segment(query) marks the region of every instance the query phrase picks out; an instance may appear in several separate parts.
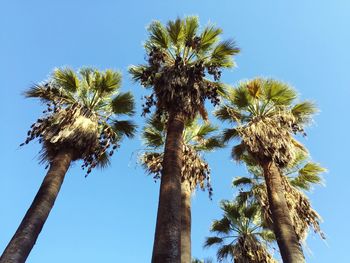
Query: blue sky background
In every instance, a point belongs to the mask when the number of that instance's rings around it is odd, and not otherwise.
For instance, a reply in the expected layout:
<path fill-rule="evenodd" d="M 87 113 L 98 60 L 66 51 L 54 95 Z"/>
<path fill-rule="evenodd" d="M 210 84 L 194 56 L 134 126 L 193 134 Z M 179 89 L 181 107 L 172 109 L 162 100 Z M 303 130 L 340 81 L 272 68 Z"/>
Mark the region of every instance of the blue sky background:
<path fill-rule="evenodd" d="M 316 187 L 310 197 L 315 208 L 324 218 L 323 229 L 327 236 L 326 243 L 312 233 L 308 240 L 307 262 L 348 262 L 349 229 L 347 220 L 350 216 L 348 191 L 349 133 L 350 35 L 350 2 L 346 0 L 240 1 L 225 0 L 135 1 L 81 1 L 37 1 L 2 0 L 0 4 L 0 25 L 1 127 L 0 131 L 2 168 L 0 174 L 0 252 L 4 249 L 33 199 L 45 173 L 44 167 L 37 163 L 38 144 L 32 143 L 21 149 L 17 146 L 24 140 L 29 127 L 42 112 L 38 101 L 24 99 L 21 93 L 32 84 L 46 79 L 54 67 L 71 66 L 76 69 L 82 66 L 92 66 L 102 69 L 110 68 L 122 70 L 123 76 L 123 91 L 132 90 L 139 105 L 135 120 L 142 127 L 143 121 L 140 115 L 141 96 L 146 93 L 139 85 L 132 83 L 127 72 L 127 66 L 145 61 L 142 43 L 147 37 L 146 27 L 154 18 L 165 22 L 178 16 L 198 14 L 203 25 L 210 21 L 223 28 L 225 38 L 234 38 L 242 51 L 236 60 L 239 67 L 224 73 L 223 80 L 230 84 L 257 76 L 273 77 L 291 83 L 300 93 L 302 98 L 315 100 L 322 111 L 315 118 L 315 124 L 307 130 L 309 138 L 301 140 L 309 149 L 313 159 L 330 169 L 325 175 L 326 187 Z M 27 261 L 31 263 L 58 262 L 150 262 L 154 233 L 159 186 L 137 165 L 137 156 L 142 145 L 139 134 L 134 140 L 126 140 L 117 154 L 113 156 L 112 166 L 103 172 L 95 171 L 86 179 L 78 164 L 74 165 L 67 175 L 60 194 L 39 238 Z M 211 154 L 207 158 L 212 168 L 212 180 L 214 188 L 213 201 L 208 200 L 207 193 L 197 192 L 193 199 L 192 249 L 195 257 L 215 257 L 215 249 L 204 250 L 202 246 L 212 220 L 220 217 L 219 201 L 224 198 L 229 199 L 235 192 L 230 186 L 233 177 L 246 174 L 245 169 L 230 160 L 228 148 Z"/>

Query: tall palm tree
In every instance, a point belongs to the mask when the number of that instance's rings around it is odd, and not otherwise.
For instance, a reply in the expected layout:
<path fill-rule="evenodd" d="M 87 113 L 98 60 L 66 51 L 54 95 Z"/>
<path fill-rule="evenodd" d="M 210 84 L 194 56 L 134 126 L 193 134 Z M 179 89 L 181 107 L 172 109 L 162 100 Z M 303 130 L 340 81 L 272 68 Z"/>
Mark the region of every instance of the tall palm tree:
<path fill-rule="evenodd" d="M 83 159 L 82 167 L 87 169 L 88 175 L 95 166 L 105 166 L 109 163 L 108 156 L 111 156 L 124 136 L 130 137 L 134 134 L 135 126 L 131 121 L 118 119 L 118 115 L 132 115 L 134 107 L 133 96 L 129 93 L 120 93 L 121 76 L 119 72 L 108 70 L 102 72 L 89 68 L 80 69 L 79 75 L 69 68 L 55 70 L 49 80 L 33 87 L 24 93 L 26 97 L 39 99 L 48 105 L 43 115 L 31 127 L 24 145 L 36 138 L 42 143 L 42 157 L 49 165 L 49 169 L 39 190 L 16 232 L 0 258 L 0 263 L 21 263 L 25 261 L 34 245 L 53 206 L 71 162 Z"/>
<path fill-rule="evenodd" d="M 307 101 L 298 103 L 293 103 L 297 97 L 296 92 L 288 85 L 275 80 L 258 78 L 253 80 L 243 82 L 229 92 L 226 104 L 222 106 L 216 111 L 216 115 L 219 119 L 236 123 L 236 127 L 225 130 L 224 135 L 225 138 L 241 138 L 240 144 L 234 147 L 232 153 L 237 156 L 245 153 L 255 160 L 263 170 L 267 190 L 274 230 L 283 260 L 288 263 L 297 263 L 304 262 L 303 252 L 293 225 L 284 193 L 284 187 L 280 169 L 294 161 L 299 151 L 307 151 L 292 135 L 298 133 L 304 134 L 303 126 L 310 121 L 312 114 L 316 111 L 315 107 L 312 103 Z"/>
<path fill-rule="evenodd" d="M 325 237 L 320 228 L 320 221 L 321 219 L 317 212 L 311 207 L 311 204 L 304 192 L 310 190 L 313 186 L 313 184 L 318 184 L 322 183 L 322 179 L 319 175 L 327 170 L 316 163 L 308 160 L 308 155 L 302 152 L 299 152 L 295 160 L 286 167 L 281 169 L 282 180 L 285 192 L 284 193 L 294 227 L 299 241 L 304 241 L 306 238 L 310 227 L 323 238 Z M 249 172 L 252 175 L 248 177 L 237 177 L 233 182 L 233 186 L 240 187 L 238 198 L 241 202 L 245 202 L 248 200 L 252 200 L 259 203 L 266 222 L 272 230 L 272 225 L 271 216 L 264 177 L 262 169 L 247 156 L 243 156 L 243 160 L 246 164 Z"/>
<path fill-rule="evenodd" d="M 221 208 L 224 212 L 223 218 L 219 220 L 214 220 L 211 227 L 210 231 L 216 234 L 215 236 L 207 237 L 205 243 L 204 247 L 219 246 L 217 253 L 217 258 L 219 262 L 229 258 L 236 263 L 277 263 L 269 253 L 267 245 L 275 240 L 274 234 L 269 230 L 263 228 L 259 206 L 255 203 L 240 203 L 236 201 L 231 202 L 226 200 L 221 202 Z"/>
<path fill-rule="evenodd" d="M 178 19 L 168 22 L 166 26 L 157 21 L 152 22 L 148 28 L 149 38 L 144 45 L 147 55 L 147 63 L 143 65 L 132 66 L 129 70 L 135 80 L 141 83 L 144 87 L 153 89 L 151 95 L 146 97 L 146 102 L 144 106 L 144 114 L 150 112 L 150 107 L 155 106 L 158 117 L 164 115 L 167 119 L 167 129 L 160 189 L 155 236 L 152 258 L 152 262 L 159 262 L 164 263 L 169 262 L 176 263 L 180 262 L 180 231 L 181 219 L 180 215 L 181 195 L 182 138 L 185 122 L 194 118 L 199 113 L 206 119 L 206 112 L 204 108 L 204 103 L 207 98 L 216 105 L 219 100 L 219 91 L 221 86 L 219 82 L 222 68 L 229 68 L 235 66 L 231 57 L 240 51 L 231 40 L 219 42 L 219 37 L 223 31 L 219 28 L 209 25 L 199 32 L 199 23 L 197 17 L 187 17 L 183 19 Z"/>
<path fill-rule="evenodd" d="M 206 187 L 211 197 L 212 191 L 210 183 L 210 170 L 207 162 L 203 159 L 202 154 L 213 150 L 222 146 L 222 144 L 218 138 L 212 135 L 218 129 L 208 123 L 200 124 L 196 121 L 186 122 L 183 134 L 183 148 L 181 178 L 181 262 L 186 263 L 191 262 L 191 195 L 198 185 L 204 191 Z M 144 142 L 148 148 L 145 153 L 141 156 L 141 162 L 147 171 L 153 174 L 155 179 L 161 178 L 162 164 L 164 155 L 162 151 L 164 146 L 166 134 L 166 123 L 158 118 L 154 117 L 149 119 L 143 133 Z"/>

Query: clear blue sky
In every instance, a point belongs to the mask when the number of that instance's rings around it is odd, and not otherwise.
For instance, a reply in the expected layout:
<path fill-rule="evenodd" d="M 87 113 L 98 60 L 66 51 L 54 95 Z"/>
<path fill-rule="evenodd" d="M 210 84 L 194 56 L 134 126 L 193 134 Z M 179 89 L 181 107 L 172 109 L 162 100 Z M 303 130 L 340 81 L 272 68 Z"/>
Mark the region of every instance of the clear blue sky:
<path fill-rule="evenodd" d="M 310 150 L 313 160 L 321 163 L 330 170 L 325 176 L 327 187 L 317 187 L 310 196 L 314 206 L 324 219 L 322 227 L 328 238 L 325 243 L 312 233 L 308 241 L 307 262 L 348 262 L 349 237 L 350 233 L 347 220 L 350 216 L 348 191 L 349 140 L 350 30 L 350 4 L 349 0 L 237 1 L 228 0 L 130 1 L 75 1 L 3 0 L 0 4 L 0 25 L 1 127 L 0 131 L 2 168 L 0 174 L 0 251 L 2 251 L 13 234 L 30 204 L 45 174 L 44 167 L 37 163 L 38 145 L 34 142 L 21 149 L 17 146 L 22 142 L 30 125 L 40 115 L 41 107 L 37 101 L 24 99 L 21 93 L 32 84 L 46 79 L 53 68 L 67 65 L 77 68 L 90 65 L 102 69 L 110 68 L 119 69 L 123 72 L 123 90 L 132 90 L 139 105 L 144 92 L 140 86 L 131 82 L 126 70 L 129 65 L 144 62 L 142 43 L 147 37 L 145 26 L 155 19 L 165 21 L 181 16 L 194 14 L 199 16 L 202 24 L 212 21 L 224 29 L 225 38 L 233 37 L 242 50 L 237 59 L 238 68 L 222 75 L 225 82 L 233 84 L 240 80 L 260 76 L 274 77 L 292 84 L 300 93 L 302 98 L 315 100 L 322 111 L 316 116 L 314 125 L 308 129 L 308 138 L 303 141 Z M 95 171 L 86 179 L 78 165 L 74 165 L 67 176 L 57 201 L 27 262 L 31 263 L 82 262 L 86 263 L 107 262 L 150 262 L 153 241 L 159 186 L 136 164 L 138 152 L 142 147 L 139 134 L 133 141 L 126 140 L 118 153 L 114 155 L 112 166 L 103 172 Z M 222 215 L 217 205 L 222 198 L 231 198 L 235 191 L 230 188 L 232 178 L 246 173 L 244 167 L 240 167 L 229 159 L 230 148 L 208 155 L 212 171 L 214 191 L 213 201 L 209 201 L 206 193 L 198 192 L 193 199 L 193 255 L 202 258 L 214 255 L 215 249 L 203 250 L 202 245 L 212 220 Z M 142 127 L 139 106 L 135 121 Z"/>

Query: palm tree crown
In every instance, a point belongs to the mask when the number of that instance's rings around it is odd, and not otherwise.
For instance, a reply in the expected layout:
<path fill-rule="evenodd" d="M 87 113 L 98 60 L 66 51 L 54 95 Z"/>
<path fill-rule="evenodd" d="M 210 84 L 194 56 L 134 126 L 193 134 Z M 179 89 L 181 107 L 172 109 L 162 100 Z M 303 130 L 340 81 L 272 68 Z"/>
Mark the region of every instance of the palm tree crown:
<path fill-rule="evenodd" d="M 221 208 L 224 212 L 223 218 L 219 220 L 214 220 L 211 227 L 210 231 L 216 234 L 215 236 L 207 237 L 205 243 L 204 247 L 210 247 L 215 245 L 219 246 L 217 253 L 217 258 L 220 262 L 229 257 L 236 263 L 272 263 L 276 262 L 269 253 L 266 245 L 275 240 L 274 234 L 269 230 L 263 228 L 261 217 L 258 205 L 255 203 L 239 203 L 225 200 L 221 202 Z"/>
<path fill-rule="evenodd" d="M 203 191 L 206 187 L 211 197 L 212 192 L 212 188 L 210 184 L 210 170 L 207 162 L 203 158 L 201 153 L 211 151 L 222 146 L 222 144 L 217 136 L 213 135 L 217 128 L 207 123 L 201 124 L 196 120 L 186 122 L 183 134 L 183 166 L 181 175 L 182 181 L 186 180 L 190 185 L 192 192 L 198 185 Z M 147 171 L 154 174 L 154 178 L 156 179 L 160 178 L 162 167 L 163 155 L 162 151 L 165 143 L 166 124 L 164 118 L 160 120 L 154 116 L 149 119 L 143 133 L 143 138 L 145 143 L 148 148 L 141 157 L 141 162 Z"/>
<path fill-rule="evenodd" d="M 61 148 L 68 148 L 72 150 L 74 154 L 73 160 L 83 159 L 84 163 L 82 167 L 88 169 L 87 174 L 97 165 L 103 166 L 108 164 L 108 158 L 119 145 L 118 144 L 124 135 L 129 137 L 133 135 L 136 126 L 130 120 L 119 120 L 116 116 L 123 115 L 132 115 L 134 112 L 134 101 L 131 93 L 122 93 L 119 91 L 121 82 L 121 77 L 120 73 L 112 70 L 107 70 L 103 72 L 90 68 L 82 68 L 77 75 L 72 69 L 66 68 L 56 69 L 48 81 L 34 86 L 24 93 L 26 97 L 38 98 L 47 105 L 47 110 L 43 111 L 44 115 L 33 124 L 28 132 L 28 136 L 25 143 L 39 137 L 39 142 L 43 144 L 43 159 L 50 162 Z"/>
<path fill-rule="evenodd" d="M 182 112 L 186 116 L 190 118 L 194 118 L 199 110 L 206 119 L 203 104 L 205 99 L 210 99 L 214 104 L 218 104 L 218 92 L 220 88 L 219 80 L 221 73 L 220 68 L 229 68 L 235 66 L 232 57 L 240 51 L 232 40 L 219 41 L 222 30 L 212 25 L 205 27 L 203 31 L 199 32 L 199 22 L 197 17 L 193 16 L 189 16 L 184 19 L 177 19 L 174 21 L 169 21 L 166 26 L 162 25 L 159 21 L 152 22 L 148 28 L 149 34 L 149 38 L 145 44 L 148 63 L 144 65 L 132 66 L 130 72 L 136 81 L 140 81 L 143 86 L 148 87 L 153 87 L 153 93 L 145 98 L 148 100 L 144 106 L 144 114 L 150 112 L 150 107 L 155 105 L 159 114 L 168 113 L 172 110 L 177 110 Z M 206 78 L 208 74 L 212 76 L 213 80 Z"/>
<path fill-rule="evenodd" d="M 293 135 L 297 133 L 305 134 L 303 127 L 311 120 L 311 116 L 317 111 L 313 103 L 306 101 L 293 104 L 298 95 L 291 87 L 284 83 L 275 80 L 258 78 L 250 81 L 243 82 L 229 92 L 226 105 L 221 106 L 215 113 L 218 118 L 222 120 L 232 122 L 237 124 L 236 128 L 225 129 L 223 137 L 225 141 L 240 137 L 242 140 L 240 144 L 234 147 L 232 153 L 234 157 L 239 159 L 240 154 L 247 152 L 256 159 L 262 161 L 267 159 L 273 161 L 281 167 L 285 166 L 295 160 L 297 154 L 300 150 L 307 151 L 304 147 L 294 139 Z"/>
<path fill-rule="evenodd" d="M 316 211 L 312 208 L 309 200 L 303 192 L 311 189 L 313 185 L 322 183 L 322 177 L 319 175 L 327 170 L 316 163 L 308 160 L 308 155 L 301 151 L 297 155 L 295 160 L 286 167 L 281 169 L 282 179 L 284 186 L 286 200 L 293 223 L 296 232 L 299 240 L 305 240 L 307 236 L 309 228 L 311 227 L 324 238 L 324 235 L 320 228 L 320 222 L 321 218 Z M 271 213 L 269 207 L 267 192 L 262 169 L 252 159 L 247 156 L 243 156 L 243 160 L 247 166 L 248 172 L 252 175 L 248 177 L 238 177 L 234 179 L 233 186 L 240 187 L 237 199 L 240 202 L 245 202 L 248 200 L 256 202 L 260 205 L 266 224 L 272 229 Z"/>

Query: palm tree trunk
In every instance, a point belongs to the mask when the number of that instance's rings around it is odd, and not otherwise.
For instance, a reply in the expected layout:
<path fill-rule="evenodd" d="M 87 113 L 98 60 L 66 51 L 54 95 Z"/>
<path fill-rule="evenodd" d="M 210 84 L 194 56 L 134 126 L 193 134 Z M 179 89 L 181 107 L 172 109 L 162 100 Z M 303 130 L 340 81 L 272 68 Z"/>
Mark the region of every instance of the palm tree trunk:
<path fill-rule="evenodd" d="M 280 252 L 284 263 L 301 263 L 305 262 L 301 246 L 299 242 L 290 216 L 289 211 L 285 197 L 282 182 L 282 178 L 279 169 L 273 161 L 268 161 L 263 164 L 264 175 L 266 183 L 269 203 L 272 216 L 274 232 L 276 237 Z"/>
<path fill-rule="evenodd" d="M 184 119 L 181 113 L 171 112 L 169 115 L 166 140 L 165 144 L 164 155 L 159 198 L 158 210 L 152 259 L 152 263 L 180 263 L 181 223 L 181 216 L 180 212 L 181 206 L 181 178 L 182 156 L 182 136 L 184 128 Z"/>
<path fill-rule="evenodd" d="M 25 262 L 36 241 L 53 206 L 64 179 L 66 173 L 69 167 L 73 157 L 73 154 L 69 151 L 60 151 L 50 164 L 50 168 L 41 185 L 32 203 L 16 232 L 5 249 L 0 259 L 0 263 L 21 263 Z"/>
<path fill-rule="evenodd" d="M 184 180 L 181 185 L 181 263 L 187 263 L 191 262 L 191 191 L 189 183 L 187 180 Z"/>

